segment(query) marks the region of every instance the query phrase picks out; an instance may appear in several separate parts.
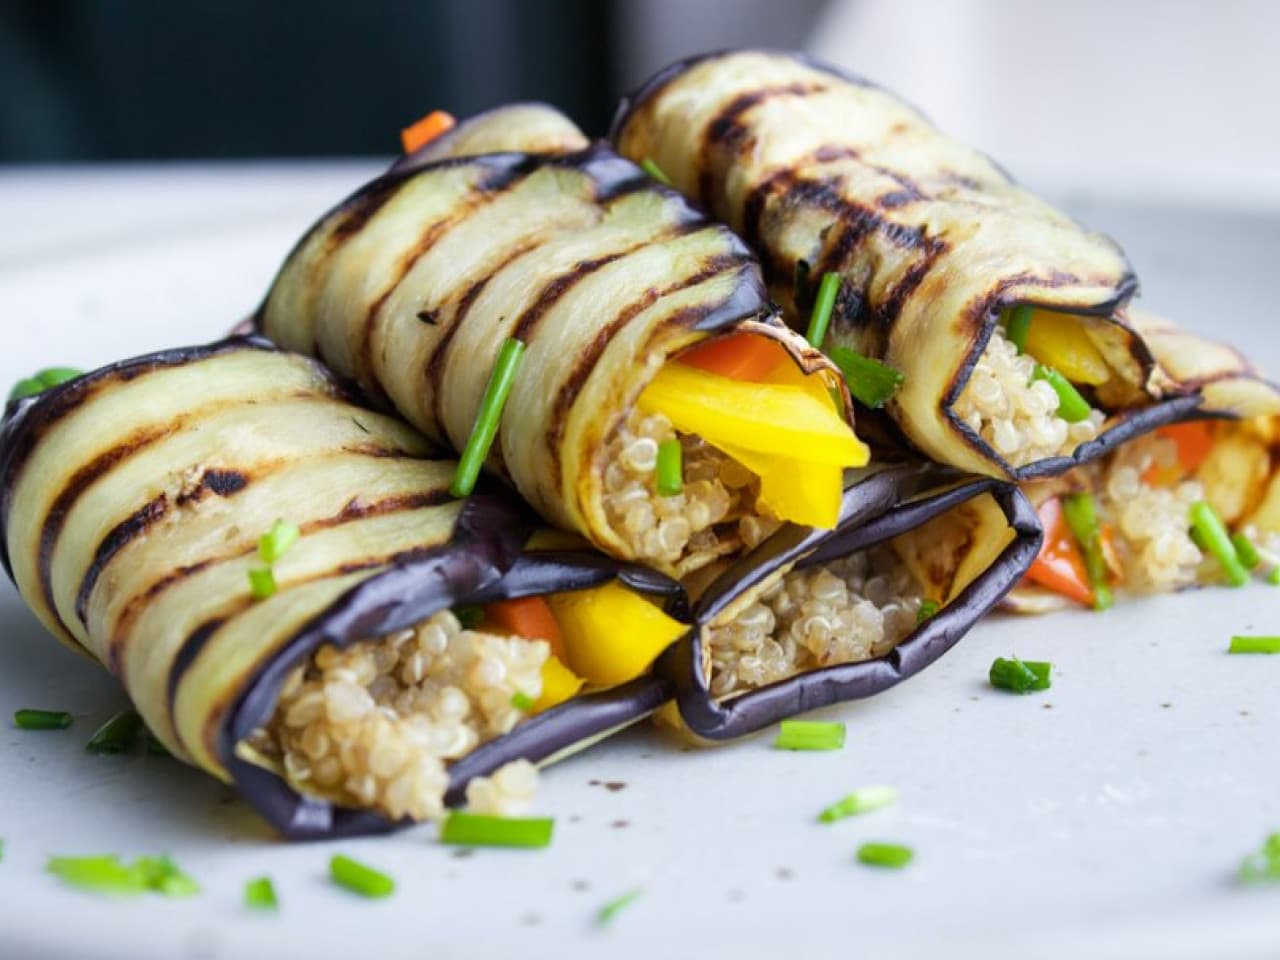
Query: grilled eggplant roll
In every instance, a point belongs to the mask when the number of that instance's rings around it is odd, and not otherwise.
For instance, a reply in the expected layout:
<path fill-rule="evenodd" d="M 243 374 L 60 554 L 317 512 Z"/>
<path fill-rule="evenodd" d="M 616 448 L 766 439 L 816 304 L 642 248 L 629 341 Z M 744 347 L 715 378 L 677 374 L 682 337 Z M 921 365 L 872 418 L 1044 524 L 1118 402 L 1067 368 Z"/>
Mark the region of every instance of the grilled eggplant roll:
<path fill-rule="evenodd" d="M 611 135 L 622 154 L 654 160 L 680 190 L 739 232 L 762 259 L 770 293 L 792 323 L 804 321 L 819 277 L 836 272 L 843 282 L 824 347 L 856 377 L 863 356 L 884 362 L 905 376 L 885 408 L 906 439 L 933 460 L 974 472 L 1021 479 L 1057 475 L 1139 433 L 1195 412 L 1219 412 L 1215 398 L 1158 371 L 1148 345 L 1123 310 L 1136 288 L 1135 278 L 1120 249 L 1106 236 L 1091 233 L 1022 188 L 986 156 L 943 135 L 914 109 L 880 88 L 792 54 L 741 50 L 676 63 L 654 77 L 622 104 Z"/>
<path fill-rule="evenodd" d="M 211 346 L 165 352 L 110 366 L 11 405 L 0 438 L 0 522 L 6 568 L 35 613 L 62 641 L 95 658 L 118 677 L 153 732 L 175 756 L 241 788 L 248 800 L 290 838 L 366 832 L 436 816 L 444 803 L 465 800 L 481 810 L 510 811 L 528 800 L 536 764 L 653 712 L 671 692 L 649 665 L 681 632 L 682 591 L 669 579 L 595 555 L 530 550 L 527 515 L 505 498 L 482 494 L 460 501 L 447 493 L 455 464 L 424 459 L 426 441 L 405 424 L 356 405 L 332 376 L 311 359 L 279 352 L 264 341 L 235 339 Z"/>
<path fill-rule="evenodd" d="M 550 108 L 523 106 L 481 116 L 417 152 L 324 217 L 290 254 L 257 316 L 258 330 L 287 348 L 317 356 L 413 423 L 432 440 L 463 451 L 473 431 L 495 360 L 507 337 L 526 345 L 486 466 L 513 486 L 548 522 L 579 533 L 610 556 L 680 575 L 759 543 L 783 521 L 830 528 L 838 521 L 843 468 L 866 464 L 869 452 L 851 431 L 851 404 L 839 370 L 770 312 L 756 260 L 731 231 L 709 222 L 681 197 L 602 145 L 565 152 L 457 155 L 457 150 L 545 147 Z M 556 150 L 579 145 L 566 137 L 561 120 Z"/>
<path fill-rule="evenodd" d="M 846 490 L 840 525 L 831 533 L 785 529 L 723 571 L 697 596 L 694 606 L 695 629 L 665 654 L 658 668 L 676 683 L 676 702 L 683 725 L 699 737 L 715 741 L 745 735 L 782 719 L 830 704 L 874 695 L 917 673 L 943 655 L 1020 580 L 1040 548 L 1040 530 L 1032 507 L 1015 486 L 990 478 L 965 477 L 930 465 L 901 464 L 859 473 Z"/>

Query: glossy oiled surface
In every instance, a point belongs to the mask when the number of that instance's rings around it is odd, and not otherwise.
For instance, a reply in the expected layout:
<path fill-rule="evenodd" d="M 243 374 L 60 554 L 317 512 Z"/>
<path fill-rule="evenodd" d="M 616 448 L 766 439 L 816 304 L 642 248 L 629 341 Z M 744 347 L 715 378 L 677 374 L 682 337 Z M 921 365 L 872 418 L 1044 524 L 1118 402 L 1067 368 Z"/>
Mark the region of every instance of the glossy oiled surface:
<path fill-rule="evenodd" d="M 123 703 L 111 680 L 46 637 L 7 583 L 0 583 L 0 951 L 0 956 L 157 958 L 491 956 L 632 957 L 736 954 L 746 956 L 900 953 L 919 956 L 1273 956 L 1280 937 L 1280 890 L 1238 890 L 1230 882 L 1239 858 L 1280 825 L 1280 765 L 1273 760 L 1280 721 L 1280 657 L 1229 658 L 1222 652 L 1232 631 L 1280 632 L 1280 590 L 1217 591 L 1134 605 L 1102 618 L 1083 613 L 1039 621 L 1002 619 L 984 624 L 933 669 L 873 702 L 824 712 L 848 723 L 848 743 L 840 754 L 786 754 L 772 750 L 767 736 L 709 754 L 680 752 L 650 732 L 636 732 L 548 774 L 538 809 L 558 817 L 555 843 L 544 853 L 483 851 L 459 860 L 426 828 L 388 839 L 286 848 L 214 781 L 162 757 L 93 758 L 81 749 L 93 727 Z M 230 318 L 253 307 L 288 244 L 325 204 L 365 179 L 369 166 L 291 172 L 167 173 L 160 176 L 0 178 L 0 207 L 18 216 L 0 242 L 0 381 L 53 361 L 89 365 L 169 344 L 215 337 Z M 1156 210 L 1068 198 L 1067 206 L 1126 240 L 1152 305 L 1207 333 L 1232 334 L 1271 370 L 1280 370 L 1269 284 L 1280 219 Z M 62 888 L 41 872 L 46 855 L 109 852 L 131 855 L 169 850 L 205 889 L 194 901 L 104 902 Z M 401 887 L 389 902 L 365 903 L 329 886 L 325 863 L 338 850 L 393 872 Z M 1012 654 L 1056 662 L 1053 690 L 1032 698 L 997 695 L 983 681 L 991 658 Z M 855 786 L 890 783 L 903 794 L 895 808 L 828 827 L 812 822 L 817 810 Z M 877 874 L 852 862 L 855 848 L 866 839 L 909 842 L 918 860 L 901 874 Z M 20 706 L 70 708 L 78 717 L 67 733 L 24 733 L 7 726 Z M 277 917 L 248 916 L 239 903 L 244 880 L 272 874 L 284 906 Z M 593 922 L 599 906 L 638 885 L 647 892 L 602 932 Z"/>

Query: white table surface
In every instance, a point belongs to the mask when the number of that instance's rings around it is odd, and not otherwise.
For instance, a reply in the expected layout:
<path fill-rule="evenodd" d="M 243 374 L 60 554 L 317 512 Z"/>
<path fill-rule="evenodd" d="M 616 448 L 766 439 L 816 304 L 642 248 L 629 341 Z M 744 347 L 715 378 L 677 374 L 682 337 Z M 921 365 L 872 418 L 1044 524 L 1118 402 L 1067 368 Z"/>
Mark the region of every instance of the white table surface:
<path fill-rule="evenodd" d="M 223 786 L 165 757 L 88 757 L 82 745 L 94 726 L 124 704 L 114 680 L 48 639 L 5 580 L 0 589 L 0 957 L 130 958 L 577 956 L 774 956 L 799 949 L 816 956 L 1266 957 L 1280 955 L 1280 889 L 1239 889 L 1232 880 L 1240 859 L 1280 824 L 1280 658 L 1225 656 L 1229 634 L 1280 630 L 1280 590 L 1216 590 L 1129 604 L 1102 617 L 1083 612 L 1038 621 L 999 617 L 980 625 L 953 653 L 919 678 L 872 701 L 823 711 L 849 725 L 848 745 L 838 754 L 776 752 L 765 735 L 715 751 L 683 751 L 649 729 L 636 730 L 545 775 L 538 809 L 558 818 L 554 846 L 542 852 L 480 850 L 465 856 L 436 844 L 431 826 L 376 840 L 285 846 Z M 89 366 L 152 349 L 211 339 L 254 306 L 293 239 L 318 213 L 378 168 L 370 161 L 333 165 L 11 171 L 0 176 L 0 385 L 52 363 Z M 1202 330 L 1230 335 L 1272 369 L 1280 370 L 1271 287 L 1280 240 L 1280 219 L 1146 207 L 1079 195 L 1067 204 L 1124 240 L 1147 285 L 1149 303 Z M 128 856 L 169 851 L 204 887 L 195 900 L 103 900 L 64 888 L 41 871 L 47 855 L 113 852 Z M 345 851 L 393 873 L 400 887 L 389 901 L 364 902 L 328 884 L 325 864 L 333 851 Z M 1011 654 L 1055 662 L 1054 689 L 1025 699 L 991 691 L 983 680 L 992 657 Z M 890 783 L 902 793 L 895 808 L 832 825 L 816 824 L 815 812 L 854 787 Z M 875 872 L 852 861 L 866 839 L 907 842 L 917 861 L 901 873 Z M 25 706 L 72 710 L 77 722 L 68 733 L 15 731 L 7 718 Z M 283 905 L 277 916 L 250 915 L 241 905 L 243 882 L 265 872 L 273 877 Z M 593 918 L 603 903 L 637 886 L 646 892 L 605 930 Z"/>

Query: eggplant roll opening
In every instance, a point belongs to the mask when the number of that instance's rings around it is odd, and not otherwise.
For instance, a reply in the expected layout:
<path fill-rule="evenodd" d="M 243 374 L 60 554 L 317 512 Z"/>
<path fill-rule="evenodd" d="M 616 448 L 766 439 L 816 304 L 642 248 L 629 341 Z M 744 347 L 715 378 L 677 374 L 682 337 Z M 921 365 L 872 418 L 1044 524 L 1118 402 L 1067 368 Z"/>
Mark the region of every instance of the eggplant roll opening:
<path fill-rule="evenodd" d="M 554 525 L 576 531 L 610 555 L 679 576 L 757 543 L 782 520 L 831 528 L 838 517 L 842 468 L 865 465 L 869 453 L 851 431 L 851 404 L 839 370 L 770 312 L 757 263 L 739 239 L 602 144 L 571 153 L 455 155 L 460 144 L 525 145 L 528 123 L 513 123 L 502 140 L 502 110 L 454 141 L 430 145 L 323 217 L 288 257 L 257 316 L 258 329 L 287 348 L 315 355 L 390 405 L 435 441 L 462 451 L 474 429 L 484 390 L 503 340 L 512 336 L 526 345 L 487 465 Z M 514 119 L 548 108 L 520 107 Z"/>
<path fill-rule="evenodd" d="M 696 630 L 664 657 L 662 668 L 674 677 L 681 718 L 695 735 L 715 740 L 741 736 L 786 717 L 832 703 L 872 695 L 919 671 L 942 655 L 1016 584 L 1039 550 L 1040 534 L 1033 508 L 1015 488 L 990 478 L 962 479 L 935 468 L 903 465 L 858 478 L 845 492 L 845 520 L 834 533 L 803 538 L 783 531 L 713 581 L 695 603 Z M 867 505 L 887 492 L 895 506 L 887 512 Z"/>
<path fill-rule="evenodd" d="M 572 750 L 654 710 L 671 692 L 650 666 L 664 648 L 687 630 L 683 593 L 675 581 L 592 554 L 528 551 L 532 522 L 512 500 L 483 492 L 461 501 L 447 492 L 457 464 L 424 459 L 428 443 L 405 424 L 356 405 L 336 379 L 313 360 L 279 351 L 263 340 L 234 339 L 209 346 L 164 352 L 107 367 L 10 406 L 0 439 L 0 521 L 6 566 L 32 610 L 63 641 L 94 657 L 118 677 L 153 733 L 178 758 L 242 788 L 247 800 L 291 838 L 369 831 L 436 815 L 447 801 L 493 811 L 516 810 L 533 788 L 533 765 Z"/>
<path fill-rule="evenodd" d="M 1057 474 L 1143 430 L 1181 418 L 1203 402 L 1191 386 L 1160 376 L 1150 349 L 1125 312 L 1138 284 L 1123 254 L 1107 236 L 1089 232 L 1015 183 L 991 159 L 936 130 L 920 113 L 885 90 L 794 53 L 745 50 L 705 55 L 667 67 L 623 102 L 611 138 L 626 157 L 653 159 L 679 189 L 739 232 L 761 258 L 771 294 L 793 326 L 807 322 L 819 276 L 834 271 L 843 280 L 825 347 L 872 356 L 905 374 L 887 409 L 909 441 L 933 460 L 971 471 L 1018 479 Z"/>

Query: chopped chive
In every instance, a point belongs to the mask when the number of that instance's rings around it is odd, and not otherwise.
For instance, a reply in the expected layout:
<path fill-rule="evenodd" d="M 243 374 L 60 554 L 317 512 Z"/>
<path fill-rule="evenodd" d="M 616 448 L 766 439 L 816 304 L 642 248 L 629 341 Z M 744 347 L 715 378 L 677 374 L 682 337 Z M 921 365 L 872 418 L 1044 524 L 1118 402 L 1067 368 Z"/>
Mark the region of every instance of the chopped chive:
<path fill-rule="evenodd" d="M 484 608 L 480 605 L 459 605 L 451 610 L 463 629 L 473 629 L 480 624 L 484 617 Z"/>
<path fill-rule="evenodd" d="M 1274 586 L 1280 586 L 1280 567 L 1273 568 L 1265 579 L 1268 584 Z"/>
<path fill-rule="evenodd" d="M 940 604 L 935 600 L 926 598 L 922 600 L 916 616 L 916 625 L 919 626 L 937 614 L 940 609 Z"/>
<path fill-rule="evenodd" d="M 603 925 L 609 923 L 622 911 L 641 897 L 644 891 L 640 888 L 636 888 L 605 904 L 599 911 L 597 915 L 598 922 Z"/>
<path fill-rule="evenodd" d="M 199 893 L 200 887 L 191 877 L 179 869 L 175 862 L 167 854 L 157 857 L 139 857 L 131 867 L 140 873 L 146 888 L 172 898 L 179 898 L 193 896 Z"/>
<path fill-rule="evenodd" d="M 870 812 L 892 804 L 896 801 L 898 795 L 896 790 L 887 786 L 870 786 L 857 790 L 821 811 L 818 817 L 820 822 L 831 823 L 845 818 Z"/>
<path fill-rule="evenodd" d="M 278 588 L 275 580 L 273 568 L 269 567 L 262 567 L 258 568 L 251 568 L 248 572 L 251 597 L 256 600 L 262 600 L 270 597 L 276 593 Z"/>
<path fill-rule="evenodd" d="M 796 263 L 793 276 L 793 301 L 798 309 L 809 297 L 810 264 L 805 259 L 799 259 Z"/>
<path fill-rule="evenodd" d="M 1052 664 L 1047 662 L 1021 661 L 1015 657 L 1010 659 L 996 658 L 990 667 L 989 680 L 993 687 L 1021 694 L 1051 688 L 1051 674 Z"/>
<path fill-rule="evenodd" d="M 86 752 L 103 755 L 120 755 L 131 749 L 143 727 L 142 717 L 135 711 L 125 710 L 114 715 L 97 729 L 86 744 Z"/>
<path fill-rule="evenodd" d="M 671 180 L 652 158 L 644 157 L 640 164 L 645 173 L 653 179 L 667 186 L 672 186 Z"/>
<path fill-rule="evenodd" d="M 842 282 L 839 273 L 829 272 L 824 274 L 820 282 L 812 310 L 806 334 L 806 338 L 813 347 L 820 349 L 825 341 L 833 311 Z"/>
<path fill-rule="evenodd" d="M 264 563 L 270 565 L 275 563 L 294 545 L 301 535 L 300 528 L 295 524 L 278 518 L 269 531 L 260 538 L 258 544 L 258 554 Z"/>
<path fill-rule="evenodd" d="M 388 896 L 394 892 L 395 884 L 392 878 L 379 871 L 340 854 L 335 854 L 330 861 L 330 874 L 333 881 L 344 888 L 369 898 L 380 898 Z"/>
<path fill-rule="evenodd" d="M 1231 638 L 1229 649 L 1229 653 L 1236 654 L 1280 654 L 1280 636 L 1252 636 L 1236 635 Z"/>
<path fill-rule="evenodd" d="M 683 491 L 683 470 L 681 442 L 677 439 L 663 440 L 659 445 L 657 457 L 657 491 L 660 496 L 675 496 Z"/>
<path fill-rule="evenodd" d="M 1033 308 L 1025 304 L 1016 306 L 1012 309 L 1006 324 L 1006 335 L 1010 342 L 1014 344 L 1019 353 L 1025 353 L 1027 340 L 1033 312 Z"/>
<path fill-rule="evenodd" d="M 1096 514 L 1094 497 L 1088 493 L 1078 493 L 1065 496 L 1061 500 L 1064 518 L 1081 549 L 1088 578 L 1094 594 L 1094 610 L 1106 610 L 1113 605 L 1113 596 L 1108 579 L 1108 570 L 1102 546 L 1101 531 Z"/>
<path fill-rule="evenodd" d="M 68 728 L 72 723 L 72 716 L 69 712 L 34 709 L 18 709 L 14 715 L 14 723 L 19 729 L 30 730 L 60 730 Z"/>
<path fill-rule="evenodd" d="M 1252 540 L 1243 533 L 1238 532 L 1231 535 L 1231 541 L 1242 564 L 1248 570 L 1253 570 L 1262 564 L 1262 558 Z"/>
<path fill-rule="evenodd" d="M 1199 537 L 1198 542 L 1204 550 L 1216 558 L 1232 586 L 1243 586 L 1248 582 L 1249 577 L 1219 515 L 1208 502 L 1201 500 L 1191 505 L 1189 512 L 1189 520 L 1192 530 Z"/>
<path fill-rule="evenodd" d="M 278 901 L 272 880 L 267 875 L 250 880 L 246 883 L 244 893 L 245 905 L 251 909 L 275 911 L 278 907 Z"/>
<path fill-rule="evenodd" d="M 440 839 L 442 843 L 454 845 L 541 848 L 548 846 L 552 839 L 554 820 L 550 818 L 511 818 L 454 811 L 449 814 L 441 824 Z"/>
<path fill-rule="evenodd" d="M 511 698 L 511 703 L 513 707 L 524 712 L 532 710 L 535 705 L 535 700 L 527 694 L 518 690 Z"/>
<path fill-rule="evenodd" d="M 829 357 L 840 369 L 853 395 L 863 406 L 873 409 L 881 408 L 901 386 L 905 379 L 904 374 L 887 365 L 858 353 L 850 348 L 837 346 L 829 350 Z"/>
<path fill-rule="evenodd" d="M 20 380 L 12 389 L 8 397 L 9 402 L 35 395 L 82 375 L 82 371 L 76 368 L 66 367 L 53 367 L 40 370 L 31 377 Z"/>
<path fill-rule="evenodd" d="M 46 864 L 46 870 L 68 885 L 87 891 L 110 894 L 131 895 L 143 893 L 147 888 L 140 871 L 124 864 L 115 854 L 107 855 L 76 857 L 50 857 Z"/>
<path fill-rule="evenodd" d="M 780 749 L 804 751 L 837 750 L 844 746 L 846 730 L 844 723 L 794 720 L 782 720 L 779 726 L 779 730 L 774 746 Z"/>
<path fill-rule="evenodd" d="M 525 347 L 524 343 L 514 338 L 508 338 L 502 346 L 484 393 L 471 434 L 462 453 L 449 492 L 456 497 L 467 497 L 473 492 L 481 470 L 496 435 L 505 402 L 510 391 Z"/>
<path fill-rule="evenodd" d="M 914 859 L 914 851 L 910 848 L 896 843 L 863 843 L 857 850 L 857 860 L 866 865 L 891 869 L 900 869 L 908 865 Z"/>
<path fill-rule="evenodd" d="M 1238 876 L 1240 882 L 1245 884 L 1280 883 L 1280 832 L 1273 832 L 1266 838 L 1258 851 L 1246 857 L 1242 863 Z"/>
<path fill-rule="evenodd" d="M 42 392 L 47 388 L 35 378 L 24 378 L 16 382 L 8 395 L 7 402 L 12 402 L 36 395 Z"/>
<path fill-rule="evenodd" d="M 1075 423 L 1087 419 L 1091 411 L 1089 404 L 1070 381 L 1055 369 L 1037 363 L 1032 379 L 1042 379 L 1049 383 L 1059 398 L 1058 416 L 1068 423 Z"/>

